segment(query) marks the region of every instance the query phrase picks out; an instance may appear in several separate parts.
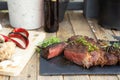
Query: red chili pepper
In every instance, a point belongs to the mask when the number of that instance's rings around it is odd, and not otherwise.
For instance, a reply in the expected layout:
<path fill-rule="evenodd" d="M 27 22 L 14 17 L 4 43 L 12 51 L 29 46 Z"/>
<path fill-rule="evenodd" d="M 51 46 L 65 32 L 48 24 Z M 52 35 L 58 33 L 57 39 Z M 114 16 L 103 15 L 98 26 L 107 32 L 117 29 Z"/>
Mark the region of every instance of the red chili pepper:
<path fill-rule="evenodd" d="M 2 36 L 3 36 L 5 42 L 12 40 L 8 37 L 2 34 L 0 34 Z"/>
<path fill-rule="evenodd" d="M 18 32 L 25 35 L 28 39 L 29 35 L 29 34 L 27 30 L 23 28 L 16 28 L 11 32 Z"/>
<path fill-rule="evenodd" d="M 28 38 L 23 35 L 16 32 L 11 32 L 11 34 L 10 32 L 8 36 L 11 40 L 12 41 L 15 43 L 16 43 L 17 46 L 23 49 L 27 48 L 27 47 L 29 43 L 29 42 Z M 25 46 L 22 46 L 19 42 L 14 39 L 15 38 L 19 39 L 25 43 Z"/>
<path fill-rule="evenodd" d="M 15 28 L 12 32 L 7 35 L 9 36 L 6 36 L 2 34 L 0 34 L 2 36 L 3 36 L 5 42 L 9 41 L 13 41 L 17 46 L 23 49 L 27 48 L 27 47 L 29 43 L 29 38 L 28 40 L 29 35 L 28 31 L 22 28 Z M 15 38 L 19 39 L 24 42 L 25 46 L 21 45 L 17 40 L 13 39 Z"/>
<path fill-rule="evenodd" d="M 11 39 L 8 37 L 4 35 L 0 34 L 2 37 L 3 35 L 3 37 L 5 41 L 5 42 L 12 41 L 19 47 L 24 49 L 24 47 L 19 43 L 13 39 Z"/>

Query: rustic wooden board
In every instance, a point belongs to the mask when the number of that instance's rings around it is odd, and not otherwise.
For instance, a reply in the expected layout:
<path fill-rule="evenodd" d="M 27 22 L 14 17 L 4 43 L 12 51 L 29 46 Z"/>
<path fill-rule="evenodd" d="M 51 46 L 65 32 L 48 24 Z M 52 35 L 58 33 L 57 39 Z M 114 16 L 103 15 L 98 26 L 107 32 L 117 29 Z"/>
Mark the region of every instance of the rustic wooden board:
<path fill-rule="evenodd" d="M 57 33 L 57 37 L 58 37 L 62 40 L 64 41 L 68 39 L 70 37 L 74 35 L 74 32 L 71 24 L 69 20 L 68 13 L 66 13 L 64 20 L 64 21 L 59 24 L 59 31 Z"/>
<path fill-rule="evenodd" d="M 1 67 L 3 68 L 0 68 L 0 74 L 4 75 L 17 76 L 19 73 L 20 75 L 20 73 L 31 58 L 35 51 L 36 45 L 39 43 L 37 42 L 42 42 L 43 41 L 45 37 L 45 33 L 43 32 L 41 32 L 29 31 L 30 37 L 29 35 L 29 40 L 30 42 L 28 48 L 24 49 L 19 49 L 21 48 L 16 47 L 15 53 L 13 55 L 11 60 L 9 61 L 13 60 L 11 64 L 8 64 L 5 68 L 4 66 L 0 66 Z M 2 34 L 8 35 L 7 34 L 13 29 L 8 28 L 3 28 L 0 32 Z M 13 65 L 14 64 L 16 65 Z"/>
<path fill-rule="evenodd" d="M 92 38 L 96 38 L 95 37 L 92 32 L 88 24 L 86 19 L 85 18 L 82 13 L 78 12 L 70 12 L 69 15 L 71 24 L 75 33 L 75 35 L 81 35 L 88 36 Z"/>
<path fill-rule="evenodd" d="M 36 68 L 37 62 L 40 62 L 36 60 L 38 59 L 37 58 L 38 54 L 37 56 L 38 53 L 34 53 L 36 54 L 33 54 L 32 58 L 30 59 L 25 67 L 21 73 L 21 74 L 18 75 L 20 76 L 12 76 L 11 75 L 10 80 L 37 80 L 36 74 L 37 76 L 38 74 L 37 73 L 37 69 Z M 21 76 L 22 76 L 22 77 L 21 78 Z"/>

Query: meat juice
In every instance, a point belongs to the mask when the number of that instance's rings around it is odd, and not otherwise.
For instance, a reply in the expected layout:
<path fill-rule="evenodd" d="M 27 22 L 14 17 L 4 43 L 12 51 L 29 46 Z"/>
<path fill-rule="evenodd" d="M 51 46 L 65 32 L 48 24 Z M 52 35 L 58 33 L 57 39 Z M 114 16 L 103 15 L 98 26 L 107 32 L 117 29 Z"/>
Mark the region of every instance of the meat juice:
<path fill-rule="evenodd" d="M 45 0 L 44 3 L 44 12 L 45 18 L 44 16 L 45 20 L 44 29 L 45 31 L 50 33 L 57 32 L 59 28 L 59 17 L 58 19 L 59 13 L 59 0 Z"/>

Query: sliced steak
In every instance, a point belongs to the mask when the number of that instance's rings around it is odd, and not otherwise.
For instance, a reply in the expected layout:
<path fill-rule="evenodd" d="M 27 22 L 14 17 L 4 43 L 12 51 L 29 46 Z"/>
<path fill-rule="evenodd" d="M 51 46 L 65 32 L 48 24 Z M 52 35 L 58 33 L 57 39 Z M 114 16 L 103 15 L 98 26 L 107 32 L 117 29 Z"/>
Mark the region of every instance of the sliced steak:
<path fill-rule="evenodd" d="M 65 48 L 64 53 L 65 58 L 77 64 L 88 68 L 92 65 L 91 60 L 91 56 L 87 51 L 85 46 L 81 45 L 77 46 L 79 45 L 72 45 L 70 44 Z"/>
<path fill-rule="evenodd" d="M 82 36 L 76 35 L 78 36 L 72 36 L 72 37 L 68 39 L 68 43 L 69 43 L 66 47 L 64 51 L 64 54 L 65 58 L 75 63 L 84 67 L 88 68 L 94 65 L 98 65 L 98 61 L 102 60 L 100 51 L 98 50 L 90 52 L 88 50 L 88 46 L 85 45 L 81 43 L 77 42 L 74 41 L 77 39 L 83 37 L 83 36 Z M 97 45 L 95 44 L 96 42 L 91 38 L 89 38 L 86 36 L 85 35 L 84 38 L 86 41 L 91 43 L 93 45 Z"/>
<path fill-rule="evenodd" d="M 54 44 L 53 44 L 46 47 L 47 48 L 42 49 L 42 54 L 41 54 L 44 58 L 49 59 L 50 59 L 59 55 L 62 53 L 67 44 L 68 43 L 62 42 Z"/>

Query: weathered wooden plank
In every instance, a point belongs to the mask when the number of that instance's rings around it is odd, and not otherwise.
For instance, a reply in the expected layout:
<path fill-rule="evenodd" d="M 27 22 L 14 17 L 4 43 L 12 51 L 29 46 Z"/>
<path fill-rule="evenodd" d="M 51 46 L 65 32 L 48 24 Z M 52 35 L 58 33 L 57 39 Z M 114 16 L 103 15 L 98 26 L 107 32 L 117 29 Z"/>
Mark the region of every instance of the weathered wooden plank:
<path fill-rule="evenodd" d="M 115 76 L 117 75 L 91 75 L 90 78 L 90 80 L 120 80 Z"/>
<path fill-rule="evenodd" d="M 41 80 L 40 77 L 39 70 L 40 72 L 40 60 L 39 62 L 40 57 L 40 53 L 38 53 L 36 58 L 37 60 L 36 64 L 37 62 L 36 67 L 37 70 L 36 74 L 37 80 Z"/>
<path fill-rule="evenodd" d="M 59 31 L 57 33 L 57 37 L 61 38 L 63 40 L 68 40 L 66 39 L 74 35 L 73 29 L 69 21 L 68 17 L 68 13 L 66 13 L 65 17 L 63 21 L 63 23 L 62 21 L 59 25 Z"/>
<path fill-rule="evenodd" d="M 99 25 L 98 24 L 96 20 L 93 20 L 89 19 L 88 22 L 90 26 L 92 31 L 93 31 L 94 34 L 97 39 L 105 40 L 109 40 L 114 41 L 115 39 L 111 36 L 113 35 L 112 31 L 107 29 L 103 28 Z"/>
<path fill-rule="evenodd" d="M 37 80 L 37 76 L 36 78 L 37 75 L 36 73 L 37 71 L 36 67 L 37 63 L 36 65 L 37 59 L 36 58 L 37 54 L 34 54 L 33 56 L 26 66 L 23 70 L 20 75 L 14 77 L 10 77 L 10 80 Z"/>
<path fill-rule="evenodd" d="M 77 75 L 75 76 L 64 76 L 64 80 L 90 80 L 89 77 L 90 76 L 82 75 Z"/>
<path fill-rule="evenodd" d="M 92 32 L 91 31 L 91 30 L 88 24 L 86 19 L 85 18 L 82 13 L 78 12 L 70 12 L 69 16 L 70 18 L 71 25 L 73 26 L 74 31 L 76 35 L 83 35 L 88 36 L 94 38 L 95 38 Z"/>
<path fill-rule="evenodd" d="M 120 75 L 116 75 L 118 76 L 118 80 L 120 80 Z"/>
<path fill-rule="evenodd" d="M 37 80 L 63 80 L 63 77 L 61 76 L 39 76 L 39 79 Z"/>

